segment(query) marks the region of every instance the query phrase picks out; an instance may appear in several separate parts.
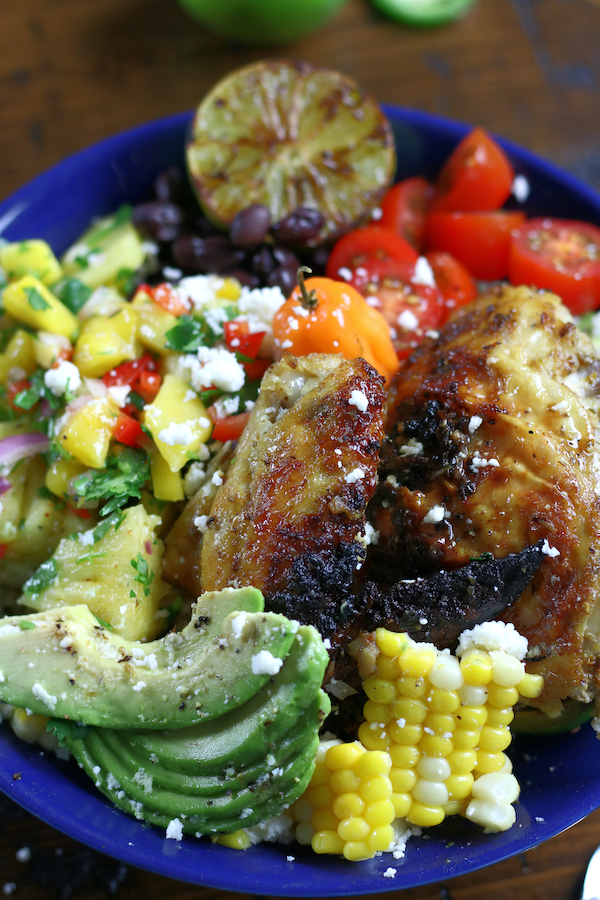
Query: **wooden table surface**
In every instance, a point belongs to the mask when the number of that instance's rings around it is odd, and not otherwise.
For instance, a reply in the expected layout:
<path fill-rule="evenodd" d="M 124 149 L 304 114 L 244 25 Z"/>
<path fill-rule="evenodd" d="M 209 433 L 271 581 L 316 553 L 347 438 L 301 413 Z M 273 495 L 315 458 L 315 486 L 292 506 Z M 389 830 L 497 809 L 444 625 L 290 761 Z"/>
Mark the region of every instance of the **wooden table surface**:
<path fill-rule="evenodd" d="M 195 24 L 170 0 L 5 0 L 0 5 L 0 199 L 61 158 L 117 131 L 160 116 L 192 108 L 210 86 L 231 69 L 261 57 L 283 54 L 338 68 L 360 80 L 380 100 L 434 112 L 482 125 L 550 158 L 600 188 L 600 0 L 478 0 L 465 18 L 444 28 L 418 32 L 382 19 L 365 0 L 352 0 L 324 30 L 283 49 L 233 47 Z M 149 900 L 215 900 L 224 893 L 186 885 L 113 863 L 47 827 L 0 796 L 0 890 L 21 900 L 71 896 L 91 900 L 112 894 L 128 900 L 144 895 Z M 568 900 L 575 897 L 588 858 L 600 841 L 600 811 L 540 848 L 475 874 L 404 892 L 410 899 L 499 900 Z M 26 847 L 32 852 L 29 861 L 19 861 L 16 852 Z"/>

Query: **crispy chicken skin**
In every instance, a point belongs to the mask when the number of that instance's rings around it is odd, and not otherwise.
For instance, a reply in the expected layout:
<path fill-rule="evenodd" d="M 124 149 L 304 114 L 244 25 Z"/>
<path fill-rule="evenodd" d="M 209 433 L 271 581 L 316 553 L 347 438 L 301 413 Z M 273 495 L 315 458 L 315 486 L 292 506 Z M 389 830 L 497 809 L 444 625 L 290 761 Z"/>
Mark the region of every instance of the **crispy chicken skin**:
<path fill-rule="evenodd" d="M 376 487 L 380 445 L 383 438 L 384 380 L 364 359 L 348 361 L 339 356 L 313 355 L 297 359 L 287 354 L 269 369 L 263 380 L 260 395 L 243 434 L 224 485 L 219 489 L 210 513 L 201 549 L 202 590 L 217 590 L 233 584 L 250 584 L 261 589 L 267 598 L 278 591 L 290 589 L 295 577 L 302 578 L 297 565 L 303 561 L 318 568 L 321 555 L 340 561 L 349 570 L 350 578 L 365 556 L 364 532 L 366 506 Z"/>
<path fill-rule="evenodd" d="M 459 567 L 486 552 L 500 558 L 544 539 L 545 561 L 517 603 L 503 614 L 530 641 L 530 670 L 543 674 L 547 683 L 537 704 L 551 715 L 560 713 L 561 700 L 569 696 L 587 702 L 596 691 L 600 628 L 598 593 L 600 569 L 600 527 L 599 462 L 595 447 L 600 391 L 600 361 L 590 341 L 576 329 L 567 310 L 554 295 L 508 286 L 489 293 L 456 314 L 436 340 L 428 340 L 416 351 L 391 384 L 379 486 L 368 513 L 381 538 L 368 555 L 367 575 L 390 585 L 399 579 Z"/>

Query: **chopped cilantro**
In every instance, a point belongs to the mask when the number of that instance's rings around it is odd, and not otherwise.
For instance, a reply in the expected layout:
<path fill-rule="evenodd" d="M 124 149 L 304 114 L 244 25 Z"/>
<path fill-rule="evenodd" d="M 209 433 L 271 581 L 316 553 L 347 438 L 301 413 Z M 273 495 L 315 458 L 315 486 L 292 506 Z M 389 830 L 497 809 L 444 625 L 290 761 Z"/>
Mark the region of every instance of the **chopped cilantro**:
<path fill-rule="evenodd" d="M 58 577 L 58 573 L 55 561 L 51 558 L 41 564 L 25 584 L 23 588 L 23 593 L 33 599 L 39 596 L 43 591 L 54 583 Z"/>
<path fill-rule="evenodd" d="M 215 400 L 223 394 L 222 390 L 215 388 L 213 388 L 208 390 L 204 391 L 199 394 L 201 401 L 205 406 L 211 406 L 214 400 Z"/>
<path fill-rule="evenodd" d="M 136 594 L 134 590 L 130 590 L 130 598 L 136 598 Z"/>
<path fill-rule="evenodd" d="M 179 319 L 177 324 L 173 328 L 166 332 L 166 348 L 182 352 L 192 352 L 196 351 L 203 345 L 207 329 L 205 323 L 188 315 L 182 315 Z"/>
<path fill-rule="evenodd" d="M 95 558 L 101 558 L 106 556 L 106 552 L 97 551 L 99 552 L 90 552 L 76 559 L 76 564 L 81 564 L 85 562 L 88 562 Z"/>
<path fill-rule="evenodd" d="M 133 278 L 134 274 L 133 270 L 128 268 L 123 268 L 118 271 L 114 280 L 115 286 L 119 292 L 128 297 L 133 292 L 134 282 Z"/>
<path fill-rule="evenodd" d="M 53 286 L 53 292 L 70 311 L 76 314 L 80 311 L 92 294 L 92 290 L 80 280 L 76 278 L 64 278 Z"/>
<path fill-rule="evenodd" d="M 494 559 L 493 553 L 489 552 L 484 552 L 479 556 L 470 558 L 470 562 L 485 562 Z"/>
<path fill-rule="evenodd" d="M 140 499 L 144 485 L 150 474 L 150 462 L 146 455 L 131 448 L 126 448 L 118 454 L 109 455 L 105 468 L 87 472 L 73 479 L 73 487 L 80 499 L 86 501 L 94 500 L 107 501 L 101 509 L 101 516 L 109 516 L 122 507 L 131 499 Z"/>
<path fill-rule="evenodd" d="M 92 614 L 102 627 L 110 631 L 114 630 L 113 629 L 113 626 L 109 623 L 104 620 L 94 613 L 92 613 Z"/>
<path fill-rule="evenodd" d="M 15 325 L 4 328 L 0 331 L 0 352 L 4 352 L 10 340 L 18 330 L 19 326 Z"/>
<path fill-rule="evenodd" d="M 51 718 L 48 723 L 46 729 L 50 733 L 55 735 L 61 746 L 65 746 L 67 739 L 74 741 L 84 737 L 90 730 L 90 726 L 68 720 Z"/>
<path fill-rule="evenodd" d="M 28 388 L 18 393 L 12 401 L 13 405 L 25 410 L 29 410 L 41 399 L 45 399 L 52 410 L 58 409 L 61 405 L 61 400 L 52 391 L 47 389 L 44 380 L 45 369 L 39 367 L 31 376 L 29 380 L 30 384 Z"/>
<path fill-rule="evenodd" d="M 35 623 L 27 620 L 18 620 L 17 623 L 18 627 L 22 630 L 31 630 L 36 628 Z"/>
<path fill-rule="evenodd" d="M 34 311 L 42 311 L 50 309 L 52 307 L 35 287 L 24 287 L 23 290 L 27 298 L 27 301 Z"/>
<path fill-rule="evenodd" d="M 101 540 L 107 533 L 113 526 L 116 532 L 125 518 L 125 514 L 120 512 L 115 512 L 96 527 L 93 532 L 94 542 L 95 543 Z"/>
<path fill-rule="evenodd" d="M 154 577 L 154 572 L 149 571 L 148 563 L 141 553 L 138 553 L 137 558 L 130 560 L 131 565 L 137 573 L 134 580 L 138 582 L 143 588 L 144 592 L 144 596 L 148 596 L 150 592 L 150 586 Z"/>
<path fill-rule="evenodd" d="M 89 261 L 88 257 L 91 253 L 89 251 L 88 254 L 84 256 L 85 255 L 79 255 L 75 257 L 74 261 L 77 265 L 79 269 L 83 270 L 89 267 Z"/>
<path fill-rule="evenodd" d="M 132 403 L 138 410 L 142 411 L 147 402 L 139 395 L 139 394 L 132 390 L 127 396 L 127 402 Z"/>
<path fill-rule="evenodd" d="M 166 607 L 168 611 L 168 628 L 170 629 L 173 625 L 177 617 L 183 606 L 183 600 L 181 596 L 177 595 L 174 600 L 170 605 Z"/>

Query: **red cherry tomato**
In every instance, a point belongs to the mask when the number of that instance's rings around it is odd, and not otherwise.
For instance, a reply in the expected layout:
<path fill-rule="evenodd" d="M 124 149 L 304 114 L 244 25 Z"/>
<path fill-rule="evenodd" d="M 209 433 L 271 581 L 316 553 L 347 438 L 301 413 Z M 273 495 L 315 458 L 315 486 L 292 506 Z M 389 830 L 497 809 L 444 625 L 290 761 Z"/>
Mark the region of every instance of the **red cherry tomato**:
<path fill-rule="evenodd" d="M 422 340 L 428 330 L 434 329 L 440 324 L 445 313 L 440 292 L 435 287 L 414 282 L 415 266 L 405 262 L 378 259 L 371 257 L 364 261 L 353 283 L 366 299 L 369 304 L 380 311 L 387 321 L 392 331 L 394 347 L 400 359 L 407 356 Z"/>
<path fill-rule="evenodd" d="M 143 430 L 139 422 L 124 412 L 120 412 L 113 430 L 113 435 L 116 440 L 128 446 L 132 447 L 136 446 L 138 439 L 143 432 Z"/>
<path fill-rule="evenodd" d="M 354 230 L 340 239 L 334 246 L 328 258 L 326 269 L 326 277 L 339 281 L 342 277 L 339 270 L 346 270 L 353 271 L 361 266 L 368 257 L 375 257 L 383 261 L 396 260 L 415 264 L 418 256 L 414 248 L 403 238 L 388 229 L 375 226 Z"/>
<path fill-rule="evenodd" d="M 150 356 L 145 356 L 138 359 L 123 363 L 105 373 L 101 378 L 107 387 L 115 386 L 134 385 L 141 375 L 146 369 L 153 370 L 157 367 L 154 361 Z"/>
<path fill-rule="evenodd" d="M 428 213 L 426 221 L 426 247 L 430 250 L 437 250 L 449 252 L 466 267 L 475 278 L 487 280 L 497 280 L 506 277 L 508 270 L 508 262 L 512 231 L 522 224 L 525 219 L 524 213 L 519 211 L 467 212 L 436 212 Z"/>
<path fill-rule="evenodd" d="M 253 360 L 257 357 L 263 339 L 266 332 L 260 332 L 250 333 L 247 321 L 234 321 L 225 322 L 223 326 L 226 345 L 230 351 L 234 353 L 238 352 Z"/>
<path fill-rule="evenodd" d="M 510 249 L 508 274 L 510 283 L 532 285 L 552 291 L 559 295 L 571 311 L 577 315 L 600 307 L 600 229 L 591 224 L 568 220 L 540 218 L 527 221 L 514 233 Z"/>
<path fill-rule="evenodd" d="M 436 284 L 442 296 L 447 312 L 464 305 L 477 297 L 478 293 L 476 283 L 466 268 L 449 253 L 442 251 L 431 251 L 425 255 L 433 272 Z"/>
<path fill-rule="evenodd" d="M 216 418 L 216 412 L 214 407 L 210 407 L 207 411 L 208 415 L 215 422 L 211 435 L 211 439 L 220 441 L 237 440 L 242 433 L 249 419 L 250 413 L 248 412 L 232 415 L 221 418 Z"/>
<path fill-rule="evenodd" d="M 430 204 L 430 210 L 441 211 L 490 211 L 501 207 L 510 195 L 514 178 L 514 171 L 508 157 L 495 141 L 482 128 L 475 128 L 460 142 L 442 168 L 435 182 L 435 192 Z"/>
<path fill-rule="evenodd" d="M 178 291 L 171 285 L 167 283 L 162 283 L 152 287 L 148 285 L 141 285 L 138 290 L 143 290 L 150 295 L 153 300 L 166 311 L 175 316 L 180 316 L 189 312 L 190 306 L 180 295 Z"/>
<path fill-rule="evenodd" d="M 395 185 L 388 191 L 381 204 L 382 215 L 377 224 L 394 232 L 402 237 L 418 250 L 422 247 L 425 227 L 425 217 L 428 203 L 432 193 L 432 187 L 424 178 L 414 177 L 403 180 Z"/>

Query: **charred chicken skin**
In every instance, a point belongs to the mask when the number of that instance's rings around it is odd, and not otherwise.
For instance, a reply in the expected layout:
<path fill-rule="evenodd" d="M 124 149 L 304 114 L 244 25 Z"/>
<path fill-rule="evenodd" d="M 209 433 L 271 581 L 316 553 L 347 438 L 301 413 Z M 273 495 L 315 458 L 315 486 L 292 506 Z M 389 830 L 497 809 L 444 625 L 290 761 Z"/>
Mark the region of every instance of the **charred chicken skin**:
<path fill-rule="evenodd" d="M 600 395 L 600 361 L 589 339 L 577 330 L 567 310 L 554 295 L 509 286 L 488 294 L 457 313 L 438 337 L 421 345 L 393 381 L 390 392 L 377 491 L 367 513 L 380 538 L 369 554 L 367 577 L 375 573 L 381 585 L 463 565 L 487 552 L 501 558 L 541 541 L 545 560 L 517 602 L 503 614 L 530 642 L 530 670 L 543 674 L 546 686 L 536 704 L 553 716 L 560 713 L 562 699 L 569 697 L 588 702 L 597 686 L 600 617 L 598 597 L 600 530 L 599 462 L 597 453 L 598 403 Z"/>

